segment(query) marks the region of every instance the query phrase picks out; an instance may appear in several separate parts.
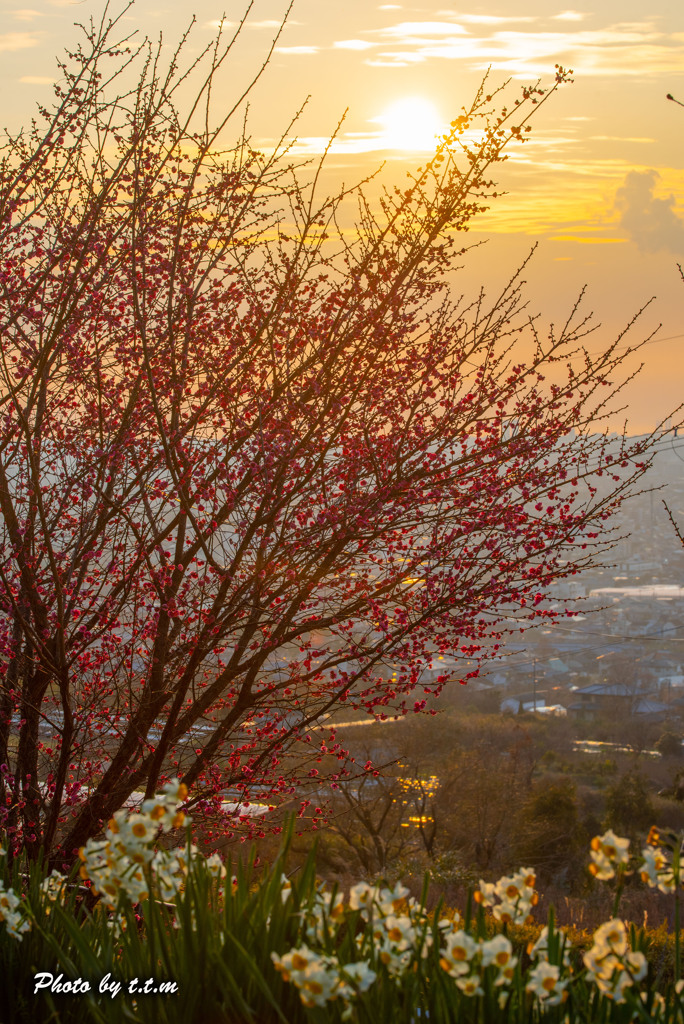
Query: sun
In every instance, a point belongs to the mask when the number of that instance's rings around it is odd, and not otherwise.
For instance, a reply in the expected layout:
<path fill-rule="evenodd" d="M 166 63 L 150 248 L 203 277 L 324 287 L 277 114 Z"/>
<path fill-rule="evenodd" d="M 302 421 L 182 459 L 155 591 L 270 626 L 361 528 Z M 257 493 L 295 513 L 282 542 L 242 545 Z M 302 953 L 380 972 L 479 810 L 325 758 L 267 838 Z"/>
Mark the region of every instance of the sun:
<path fill-rule="evenodd" d="M 385 148 L 407 151 L 433 152 L 437 144 L 435 136 L 445 132 L 445 127 L 435 106 L 428 100 L 418 97 L 406 97 L 392 103 L 383 113 L 374 119 L 382 126 L 382 138 Z"/>

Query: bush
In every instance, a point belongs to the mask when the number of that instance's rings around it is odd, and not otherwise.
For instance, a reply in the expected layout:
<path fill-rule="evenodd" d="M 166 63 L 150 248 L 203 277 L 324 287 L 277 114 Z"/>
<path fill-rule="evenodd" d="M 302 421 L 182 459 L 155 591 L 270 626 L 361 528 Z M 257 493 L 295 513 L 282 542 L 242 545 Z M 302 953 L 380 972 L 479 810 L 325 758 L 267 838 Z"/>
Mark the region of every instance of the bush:
<path fill-rule="evenodd" d="M 682 745 L 682 737 L 673 731 L 667 730 L 658 739 L 655 744 L 655 749 L 664 757 L 674 757 L 681 758 L 684 752 Z"/>
<path fill-rule="evenodd" d="M 524 863 L 534 863 L 540 878 L 545 883 L 552 880 L 566 885 L 581 874 L 580 847 L 583 843 L 579 822 L 575 787 L 569 783 L 550 785 L 541 785 L 534 789 L 524 806 L 515 850 L 517 858 Z"/>
<path fill-rule="evenodd" d="M 606 791 L 605 822 L 606 826 L 634 837 L 647 830 L 654 817 L 654 810 L 650 792 L 642 775 L 636 768 L 625 773 Z"/>

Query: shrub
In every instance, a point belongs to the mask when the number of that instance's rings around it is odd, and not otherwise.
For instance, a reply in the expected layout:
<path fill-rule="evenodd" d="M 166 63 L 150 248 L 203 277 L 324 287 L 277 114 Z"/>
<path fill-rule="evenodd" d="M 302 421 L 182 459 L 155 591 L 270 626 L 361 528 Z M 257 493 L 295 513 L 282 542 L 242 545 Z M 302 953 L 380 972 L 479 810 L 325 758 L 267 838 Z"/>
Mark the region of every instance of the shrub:
<path fill-rule="evenodd" d="M 534 862 L 541 880 L 567 883 L 581 874 L 581 862 L 579 852 L 582 840 L 579 824 L 575 787 L 569 783 L 537 786 L 524 805 L 516 846 L 516 855 L 523 863 Z"/>
<path fill-rule="evenodd" d="M 626 833 L 633 837 L 647 829 L 653 820 L 654 812 L 650 792 L 642 775 L 636 768 L 625 773 L 606 791 L 605 822 L 606 826 Z"/>
<path fill-rule="evenodd" d="M 664 757 L 674 757 L 681 758 L 684 752 L 682 745 L 682 739 L 680 735 L 670 730 L 665 730 L 658 739 L 655 744 L 655 749 Z"/>

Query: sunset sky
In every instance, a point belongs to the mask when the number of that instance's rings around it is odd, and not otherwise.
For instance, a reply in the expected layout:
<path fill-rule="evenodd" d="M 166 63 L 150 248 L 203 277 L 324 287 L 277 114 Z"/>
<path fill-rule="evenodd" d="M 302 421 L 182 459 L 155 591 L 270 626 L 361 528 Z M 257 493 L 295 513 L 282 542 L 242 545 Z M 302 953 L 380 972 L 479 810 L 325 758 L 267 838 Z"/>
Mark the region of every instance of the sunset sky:
<path fill-rule="evenodd" d="M 473 226 L 470 241 L 489 240 L 468 257 L 460 288 L 496 290 L 538 240 L 540 244 L 528 274 L 530 303 L 548 320 L 562 321 L 582 285 L 587 284 L 587 306 L 603 325 L 596 333 L 596 349 L 613 337 L 651 296 L 657 297 L 634 334 L 635 340 L 663 324 L 654 342 L 643 349 L 644 371 L 628 391 L 630 432 L 647 429 L 684 398 L 684 287 L 676 264 L 684 262 L 684 108 L 666 100 L 668 91 L 684 103 L 684 6 L 680 0 L 603 0 L 571 10 L 542 0 L 499 0 L 467 6 L 430 0 L 417 4 L 372 4 L 365 0 L 296 0 L 268 68 L 251 95 L 250 125 L 256 146 L 269 148 L 308 95 L 310 99 L 297 128 L 299 154 L 317 156 L 344 112 L 349 110 L 330 154 L 326 180 L 329 187 L 361 178 L 384 160 L 383 182 L 403 184 L 407 169 L 420 163 L 434 136 L 469 103 L 487 67 L 494 86 L 511 77 L 510 91 L 537 78 L 550 85 L 556 63 L 574 69 L 575 84 L 565 86 L 535 118 L 531 141 L 513 150 L 497 177 L 508 194 Z M 54 58 L 77 39 L 74 21 L 100 20 L 104 5 L 100 0 L 33 0 L 31 8 L 3 0 L 0 36 L 1 124 L 14 131 L 30 120 L 37 100 L 46 101 L 57 72 Z M 195 13 L 197 19 L 188 53 L 210 39 L 225 7 L 203 0 L 164 5 L 154 0 L 139 0 L 127 15 L 126 26 L 156 38 L 161 30 L 170 48 Z M 216 109 L 234 99 L 268 50 L 287 7 L 282 2 L 255 0 L 228 72 L 224 75 Z M 226 19 L 235 25 L 245 7 L 225 3 Z"/>

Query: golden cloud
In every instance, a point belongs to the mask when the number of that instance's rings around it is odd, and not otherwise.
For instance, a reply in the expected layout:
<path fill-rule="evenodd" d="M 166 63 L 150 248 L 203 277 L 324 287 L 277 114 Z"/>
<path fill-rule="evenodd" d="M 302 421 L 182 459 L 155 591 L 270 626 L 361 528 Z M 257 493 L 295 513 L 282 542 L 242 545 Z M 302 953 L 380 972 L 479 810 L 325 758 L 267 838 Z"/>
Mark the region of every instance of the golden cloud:
<path fill-rule="evenodd" d="M 0 51 L 16 51 L 37 46 L 39 41 L 37 37 L 25 32 L 16 32 L 14 33 L 8 33 L 0 35 Z"/>
<path fill-rule="evenodd" d="M 371 48 L 378 44 L 358 39 L 350 39 L 346 40 L 335 41 L 332 46 L 337 49 L 356 50 L 363 50 Z"/>
<path fill-rule="evenodd" d="M 274 52 L 283 55 L 309 55 L 317 53 L 321 47 L 309 45 L 295 45 L 293 46 L 276 47 Z"/>
<path fill-rule="evenodd" d="M 42 12 L 32 9 L 17 9 L 10 12 L 16 21 L 32 21 L 43 16 Z"/>
<path fill-rule="evenodd" d="M 618 23 L 594 30 L 562 31 L 533 31 L 497 30 L 487 35 L 470 33 L 463 24 L 447 21 L 426 20 L 404 22 L 370 32 L 385 43 L 382 52 L 367 60 L 368 64 L 384 66 L 403 66 L 437 59 L 462 60 L 479 70 L 489 66 L 521 76 L 546 74 L 553 63 L 562 63 L 585 75 L 600 76 L 669 75 L 680 73 L 684 63 L 684 40 L 657 30 L 650 21 Z M 567 11 L 561 20 L 573 21 L 575 12 Z"/>

